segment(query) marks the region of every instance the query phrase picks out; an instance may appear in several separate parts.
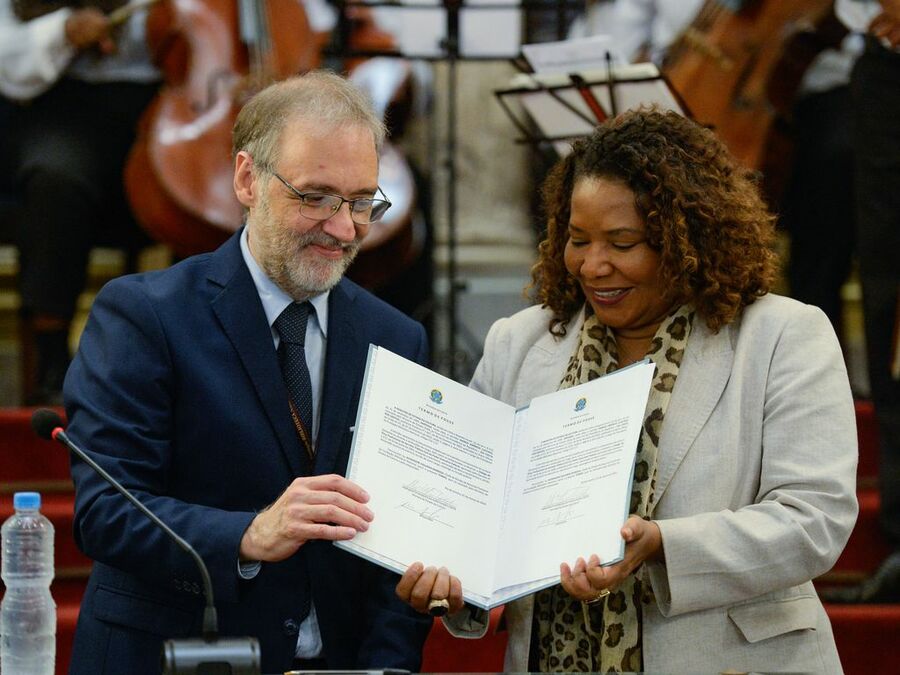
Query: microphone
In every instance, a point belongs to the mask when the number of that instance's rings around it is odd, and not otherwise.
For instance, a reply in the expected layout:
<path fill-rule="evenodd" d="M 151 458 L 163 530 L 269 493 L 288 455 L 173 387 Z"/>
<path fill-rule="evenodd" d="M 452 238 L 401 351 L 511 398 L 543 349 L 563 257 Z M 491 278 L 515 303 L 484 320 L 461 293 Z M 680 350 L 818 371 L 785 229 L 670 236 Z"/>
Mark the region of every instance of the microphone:
<path fill-rule="evenodd" d="M 32 414 L 31 427 L 39 437 L 60 442 L 90 467 L 156 525 L 193 559 L 201 573 L 206 601 L 202 626 L 202 639 L 168 640 L 163 647 L 164 675 L 184 675 L 198 673 L 205 675 L 260 675 L 260 655 L 258 639 L 252 637 L 218 639 L 217 613 L 214 604 L 212 583 L 205 563 L 193 546 L 177 534 L 156 515 L 72 441 L 65 433 L 62 419 L 55 411 L 48 409 L 38 409 Z"/>

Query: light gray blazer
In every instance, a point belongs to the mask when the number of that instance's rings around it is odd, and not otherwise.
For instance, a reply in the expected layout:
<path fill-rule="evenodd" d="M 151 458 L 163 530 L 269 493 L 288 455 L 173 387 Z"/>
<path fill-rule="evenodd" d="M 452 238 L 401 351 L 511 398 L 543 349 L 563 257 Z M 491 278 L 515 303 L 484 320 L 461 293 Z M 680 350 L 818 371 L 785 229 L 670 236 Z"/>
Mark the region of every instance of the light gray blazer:
<path fill-rule="evenodd" d="M 732 670 L 842 673 L 828 618 L 810 580 L 831 569 L 846 543 L 858 514 L 855 490 L 857 447 L 854 408 L 841 351 L 831 326 L 820 309 L 770 294 L 747 308 L 738 320 L 713 335 L 699 317 L 695 321 L 661 433 L 655 515 L 663 540 L 666 562 L 645 565 L 657 602 L 644 608 L 644 669 L 670 673 Z M 577 341 L 584 313 L 578 312 L 561 340 L 547 332 L 551 313 L 536 306 L 495 322 L 487 337 L 484 354 L 471 383 L 471 387 L 517 407 L 536 396 L 556 390 Z M 533 596 L 506 605 L 508 636 L 505 671 L 527 672 Z M 467 609 L 448 620 L 448 628 L 459 637 L 477 637 L 486 631 L 486 613 Z"/>

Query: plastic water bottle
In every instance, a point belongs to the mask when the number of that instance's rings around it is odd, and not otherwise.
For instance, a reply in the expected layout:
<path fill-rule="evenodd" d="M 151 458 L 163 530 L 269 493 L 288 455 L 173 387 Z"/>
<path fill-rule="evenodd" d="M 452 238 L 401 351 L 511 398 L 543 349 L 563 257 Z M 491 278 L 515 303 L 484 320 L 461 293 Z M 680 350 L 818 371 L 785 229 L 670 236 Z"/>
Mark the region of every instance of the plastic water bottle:
<path fill-rule="evenodd" d="M 41 496 L 34 492 L 19 492 L 14 495 L 15 513 L 1 526 L 0 537 L 2 541 L 2 580 L 7 588 L 0 607 L 0 674 L 5 675 L 53 675 L 55 667 L 56 608 L 49 588 L 54 574 L 54 529 L 49 520 L 40 513 Z"/>

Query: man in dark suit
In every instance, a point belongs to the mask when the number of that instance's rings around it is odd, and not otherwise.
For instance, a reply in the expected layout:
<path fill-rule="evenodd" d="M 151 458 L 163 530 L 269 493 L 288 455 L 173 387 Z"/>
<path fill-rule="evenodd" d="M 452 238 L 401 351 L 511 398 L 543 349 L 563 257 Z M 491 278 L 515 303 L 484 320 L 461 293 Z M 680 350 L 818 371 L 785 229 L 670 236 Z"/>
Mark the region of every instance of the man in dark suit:
<path fill-rule="evenodd" d="M 358 90 L 336 75 L 313 73 L 268 87 L 245 106 L 234 126 L 234 190 L 246 210 L 246 226 L 215 252 L 190 258 L 165 271 L 124 277 L 111 282 L 99 293 L 64 387 L 70 436 L 198 551 L 210 569 L 222 635 L 253 635 L 260 639 L 263 673 L 300 668 L 419 668 L 422 646 L 430 625 L 394 597 L 397 577 L 330 545 L 368 527 L 373 518 L 365 491 L 344 477 L 368 347 L 372 342 L 424 364 L 428 348 L 423 328 L 342 277 L 370 226 L 387 208 L 377 187 L 377 152 L 384 128 Z M 75 534 L 80 547 L 96 561 L 80 610 L 71 673 L 157 673 L 163 639 L 198 635 L 202 613 L 200 575 L 189 557 L 85 465 L 73 460 L 72 472 L 76 487 Z"/>

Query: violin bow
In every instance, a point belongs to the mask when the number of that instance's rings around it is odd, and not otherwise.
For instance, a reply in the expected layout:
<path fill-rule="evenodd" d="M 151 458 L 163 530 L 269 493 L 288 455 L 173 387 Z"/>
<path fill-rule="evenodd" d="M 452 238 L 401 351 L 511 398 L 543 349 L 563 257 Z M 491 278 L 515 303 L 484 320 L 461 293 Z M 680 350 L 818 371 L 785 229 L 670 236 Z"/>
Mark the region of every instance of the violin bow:
<path fill-rule="evenodd" d="M 140 10 L 146 8 L 155 4 L 159 0 L 131 0 L 131 1 L 114 10 L 108 14 L 108 18 L 112 26 L 116 26 L 123 23 L 135 13 Z"/>

